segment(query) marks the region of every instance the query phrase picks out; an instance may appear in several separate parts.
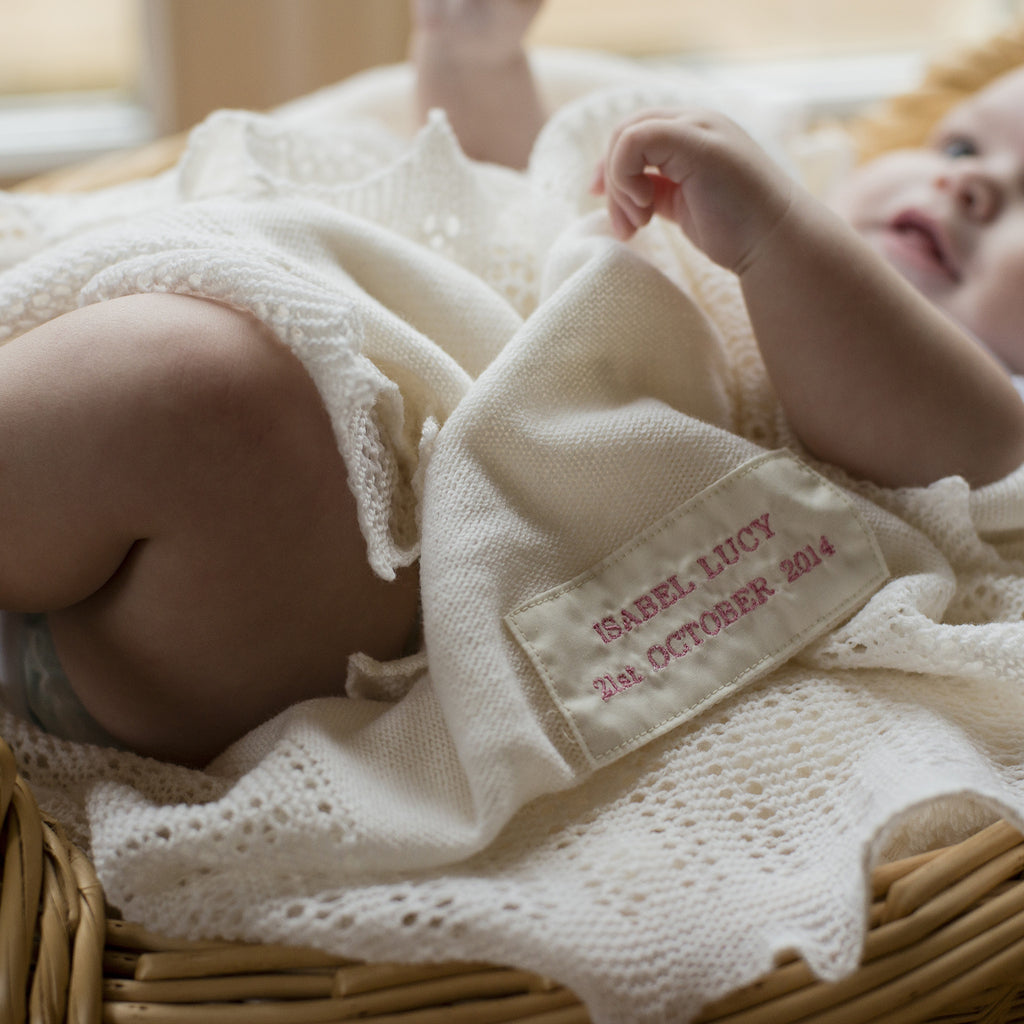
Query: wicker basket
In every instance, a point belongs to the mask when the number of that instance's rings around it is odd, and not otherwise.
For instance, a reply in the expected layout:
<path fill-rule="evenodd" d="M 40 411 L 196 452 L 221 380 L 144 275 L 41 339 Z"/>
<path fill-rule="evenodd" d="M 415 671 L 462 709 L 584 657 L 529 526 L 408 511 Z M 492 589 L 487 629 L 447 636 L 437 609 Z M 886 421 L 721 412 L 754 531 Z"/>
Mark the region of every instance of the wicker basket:
<path fill-rule="evenodd" d="M 510 1021 L 534 1024 L 588 1024 L 589 1016 L 572 991 L 533 973 L 483 964 L 371 965 L 304 949 L 219 942 L 175 942 L 108 915 L 101 887 L 87 858 L 66 840 L 59 825 L 43 818 L 8 746 L 0 739 L 0 810 L 3 814 L 0 905 L 0 1021 L 130 1024 L 308 1024 L 356 1019 L 371 1024 L 487 1024 Z M 819 983 L 799 959 L 783 964 L 755 984 L 706 1009 L 700 1020 L 722 1024 L 833 1024 L 941 1022 L 1024 1023 L 1024 836 L 1003 821 L 954 846 L 878 867 L 874 873 L 870 928 L 861 967 L 850 977 L 836 984 Z"/>

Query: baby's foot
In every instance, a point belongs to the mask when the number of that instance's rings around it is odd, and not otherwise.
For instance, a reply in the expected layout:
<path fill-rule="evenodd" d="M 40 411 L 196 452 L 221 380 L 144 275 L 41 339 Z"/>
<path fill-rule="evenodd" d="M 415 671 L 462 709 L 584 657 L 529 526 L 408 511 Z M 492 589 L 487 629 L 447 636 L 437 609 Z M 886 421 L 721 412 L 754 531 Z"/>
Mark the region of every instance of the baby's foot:
<path fill-rule="evenodd" d="M 534 140 L 544 120 L 544 111 L 524 45 L 524 37 L 543 0 L 413 0 L 414 31 L 411 54 L 416 73 L 417 106 L 422 119 L 430 109 L 442 107 L 465 152 L 476 159 L 517 167 L 525 166 Z"/>
<path fill-rule="evenodd" d="M 478 63 L 493 63 L 518 55 L 521 51 L 525 35 L 544 0 L 413 0 L 412 8 L 415 32 L 420 44 L 442 50 L 450 57 Z"/>

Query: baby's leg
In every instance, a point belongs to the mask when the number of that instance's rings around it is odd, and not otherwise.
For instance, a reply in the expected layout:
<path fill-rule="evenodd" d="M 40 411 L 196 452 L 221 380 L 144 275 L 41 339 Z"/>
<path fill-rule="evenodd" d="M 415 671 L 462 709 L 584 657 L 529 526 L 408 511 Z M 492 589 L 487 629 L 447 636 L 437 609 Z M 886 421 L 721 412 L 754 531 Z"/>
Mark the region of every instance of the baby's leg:
<path fill-rule="evenodd" d="M 98 722 L 129 747 L 167 759 L 200 764 L 248 729 L 294 701 L 341 690 L 349 653 L 360 648 L 381 659 L 400 655 L 414 626 L 418 601 L 415 575 L 389 585 L 371 572 L 340 455 L 317 390 L 296 357 L 254 319 L 225 307 L 180 295 L 141 295 L 90 306 L 53 321 L 0 348 L 0 608 L 48 611 L 60 659 L 78 696 Z"/>
<path fill-rule="evenodd" d="M 418 101 L 422 115 L 434 107 L 443 107 L 464 151 L 473 158 L 519 168 L 526 165 L 534 140 L 546 117 L 523 45 L 523 37 L 543 0 L 413 0 L 414 32 L 412 54 L 417 73 Z"/>

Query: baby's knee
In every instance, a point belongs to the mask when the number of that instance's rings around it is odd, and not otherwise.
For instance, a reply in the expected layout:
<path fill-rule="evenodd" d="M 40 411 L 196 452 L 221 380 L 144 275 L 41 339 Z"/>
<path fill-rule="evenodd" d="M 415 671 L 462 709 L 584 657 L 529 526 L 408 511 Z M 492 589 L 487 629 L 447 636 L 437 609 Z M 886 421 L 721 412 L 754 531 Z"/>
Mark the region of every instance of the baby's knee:
<path fill-rule="evenodd" d="M 327 418 L 317 391 L 301 362 L 265 325 L 247 313 L 210 301 L 173 296 L 146 297 L 151 308 L 147 314 L 159 318 L 159 351 L 140 356 L 153 364 L 144 371 L 153 375 L 145 384 L 159 393 L 155 408 L 164 418 L 162 425 L 171 434 L 194 447 L 194 457 L 210 446 L 219 449 L 239 446 L 265 452 L 278 443 L 294 444 L 306 423 Z M 153 298 L 185 300 L 158 304 Z"/>
<path fill-rule="evenodd" d="M 228 421 L 236 415 L 248 416 L 272 410 L 284 400 L 284 394 L 294 383 L 291 378 L 297 370 L 295 358 L 264 324 L 242 311 L 204 300 L 192 300 L 187 307 L 175 310 L 175 318 L 166 326 L 164 360 L 170 397 L 180 402 L 183 411 L 191 415 L 220 417 Z"/>
<path fill-rule="evenodd" d="M 284 476 L 297 457 L 315 451 L 333 468 L 340 460 L 327 414 L 315 385 L 298 358 L 266 326 L 247 313 L 207 300 L 173 294 L 140 294 L 83 308 L 45 334 L 66 349 L 65 374 L 72 374 L 81 410 L 78 420 L 89 453 L 116 467 L 120 506 L 135 528 L 147 531 L 151 522 L 163 522 L 170 510 L 246 488 L 254 492 L 264 479 Z"/>

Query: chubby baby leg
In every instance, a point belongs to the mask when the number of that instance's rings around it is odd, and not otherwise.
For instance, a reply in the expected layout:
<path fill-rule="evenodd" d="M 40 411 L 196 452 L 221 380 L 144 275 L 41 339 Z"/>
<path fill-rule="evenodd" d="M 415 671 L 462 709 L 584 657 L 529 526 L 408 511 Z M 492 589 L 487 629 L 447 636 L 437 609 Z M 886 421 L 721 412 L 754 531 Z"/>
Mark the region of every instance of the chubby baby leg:
<path fill-rule="evenodd" d="M 341 691 L 349 653 L 362 649 L 380 660 L 400 656 L 415 629 L 419 586 L 413 570 L 388 584 L 370 570 L 343 464 L 317 390 L 296 357 L 253 318 L 211 302 L 175 295 L 139 295 L 84 308 L 42 326 L 0 349 L 0 608 L 48 612 L 59 657 L 76 693 L 95 720 L 129 748 L 170 760 L 200 765 L 253 726 L 295 701 Z"/>

